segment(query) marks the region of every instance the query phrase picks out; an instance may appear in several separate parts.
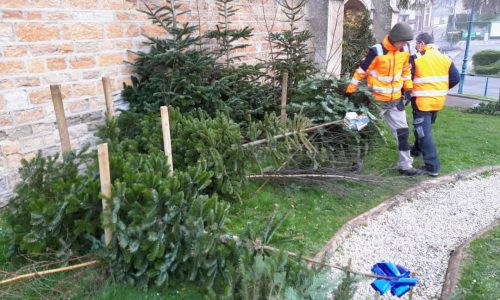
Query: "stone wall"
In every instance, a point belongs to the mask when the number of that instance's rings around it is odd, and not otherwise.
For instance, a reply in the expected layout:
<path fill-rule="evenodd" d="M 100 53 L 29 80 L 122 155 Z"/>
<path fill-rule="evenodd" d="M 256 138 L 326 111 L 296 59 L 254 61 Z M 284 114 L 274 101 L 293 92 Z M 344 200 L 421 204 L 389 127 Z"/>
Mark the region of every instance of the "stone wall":
<path fill-rule="evenodd" d="M 5 204 L 19 178 L 17 174 L 21 159 L 30 159 L 39 151 L 50 154 L 60 151 L 59 139 L 49 88 L 51 84 L 61 84 L 72 147 L 77 148 L 86 143 L 95 141 L 93 133 L 97 125 L 103 123 L 104 98 L 101 80 L 102 76 L 109 76 L 112 80 L 115 99 L 119 99 L 121 84 L 129 82 L 131 69 L 123 62 L 134 60 L 134 54 L 128 51 L 143 49 L 144 34 L 154 36 L 164 34 L 157 27 L 152 25 L 145 15 L 137 11 L 142 5 L 142 1 L 107 0 L 0 0 L 0 205 Z M 286 20 L 274 0 L 236 0 L 233 5 L 240 10 L 233 19 L 233 26 L 238 27 L 250 26 L 255 29 L 253 38 L 246 42 L 251 45 L 240 52 L 248 62 L 267 58 L 269 45 L 266 39 L 269 30 L 280 31 L 287 26 L 280 20 Z M 191 23 L 199 24 L 202 32 L 214 27 L 218 19 L 215 1 L 193 0 L 178 3 L 192 12 L 181 17 Z M 156 1 L 146 1 L 151 4 Z"/>

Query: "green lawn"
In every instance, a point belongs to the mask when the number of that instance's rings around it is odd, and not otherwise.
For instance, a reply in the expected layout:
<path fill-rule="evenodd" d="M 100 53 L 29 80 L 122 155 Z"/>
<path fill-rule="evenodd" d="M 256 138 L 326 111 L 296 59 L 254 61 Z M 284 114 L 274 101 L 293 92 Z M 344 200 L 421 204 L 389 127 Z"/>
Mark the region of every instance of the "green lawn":
<path fill-rule="evenodd" d="M 453 298 L 454 300 L 463 299 L 473 300 L 476 299 L 500 299 L 500 225 L 491 230 L 491 231 L 472 242 L 468 250 L 468 256 L 462 262 L 460 269 L 461 276 Z"/>
<path fill-rule="evenodd" d="M 327 187 L 320 187 L 312 183 L 292 181 L 269 183 L 255 193 L 263 181 L 252 182 L 245 190 L 245 197 L 241 204 L 234 204 L 227 227 L 236 234 L 241 234 L 248 224 L 256 231 L 260 229 L 273 209 L 275 204 L 279 204 L 279 216 L 290 210 L 290 214 L 275 240 L 292 238 L 292 242 L 275 242 L 273 246 L 283 249 L 300 252 L 311 256 L 318 252 L 343 224 L 354 217 L 370 209 L 389 197 L 426 178 L 407 178 L 398 176 L 394 168 L 396 159 L 395 142 L 387 132 L 388 144 L 380 143 L 374 146 L 373 151 L 366 159 L 365 172 L 384 180 L 379 184 L 366 184 L 330 181 Z M 441 160 L 443 174 L 490 165 L 500 165 L 500 117 L 463 113 L 455 108 L 445 108 L 439 115 L 434 128 L 434 134 Z M 52 288 L 62 281 L 73 281 L 74 286 L 69 293 L 63 293 L 61 298 L 80 299 L 198 299 L 203 295 L 193 284 L 175 283 L 165 290 L 151 290 L 146 292 L 121 284 L 115 284 L 109 279 L 101 285 L 97 271 L 91 271 L 86 273 L 50 276 L 44 284 Z M 12 270 L 21 265 L 8 261 L 5 255 L 5 244 L 0 244 L 0 268 L 4 270 Z M 37 291 L 40 281 L 25 281 L 15 285 L 17 291 L 29 298 L 27 292 L 30 288 Z M 0 288 L 0 298 L 9 297 Z M 415 162 L 416 166 L 423 163 L 420 159 Z M 0 234 L 7 235 L 4 230 Z M 57 288 L 64 291 L 64 287 Z"/>

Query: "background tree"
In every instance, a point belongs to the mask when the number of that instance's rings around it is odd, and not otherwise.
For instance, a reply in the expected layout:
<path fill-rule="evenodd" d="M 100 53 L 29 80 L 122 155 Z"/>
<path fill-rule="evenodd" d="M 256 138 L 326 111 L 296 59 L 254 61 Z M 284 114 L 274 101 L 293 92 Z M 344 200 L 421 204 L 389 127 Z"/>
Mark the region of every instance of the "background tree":
<path fill-rule="evenodd" d="M 347 10 L 344 16 L 344 27 L 342 49 L 342 60 L 341 75 L 347 75 L 353 71 L 357 64 L 359 63 L 367 48 L 376 43 L 372 30 L 367 29 L 371 27 L 372 23 L 369 12 L 365 11 L 357 11 Z"/>
<path fill-rule="evenodd" d="M 434 0 L 398 0 L 397 3 L 397 7 L 403 9 L 413 9 L 421 7 L 423 7 L 429 4 L 432 4 L 436 1 Z"/>
<path fill-rule="evenodd" d="M 500 14 L 500 1 L 498 0 L 476 0 L 476 12 L 480 15 L 487 15 L 496 16 Z M 472 7 L 473 0 L 463 0 L 463 7 L 466 9 L 471 9 Z"/>
<path fill-rule="evenodd" d="M 305 79 L 309 75 L 314 73 L 316 69 L 312 60 L 308 45 L 308 41 L 312 38 L 312 33 L 307 30 L 299 30 L 298 22 L 302 20 L 304 15 L 305 0 L 282 0 L 278 2 L 282 9 L 284 15 L 285 13 L 290 29 L 275 33 L 270 33 L 270 38 L 275 50 L 275 55 L 273 69 L 276 73 L 276 80 L 281 83 L 283 73 L 288 73 L 288 80 L 289 88 L 293 88 L 297 87 L 299 81 Z"/>
<path fill-rule="evenodd" d="M 209 31 L 206 35 L 207 38 L 213 38 L 217 41 L 218 49 L 216 49 L 216 53 L 221 56 L 224 56 L 227 68 L 235 60 L 239 60 L 241 56 L 231 56 L 231 52 L 249 46 L 246 44 L 239 44 L 235 45 L 235 43 L 241 39 L 247 39 L 251 37 L 253 29 L 247 26 L 241 29 L 234 29 L 230 28 L 231 23 L 230 18 L 234 16 L 237 11 L 232 4 L 233 0 L 216 0 L 217 7 L 219 16 L 222 17 L 222 21 L 219 21 L 214 30 Z"/>

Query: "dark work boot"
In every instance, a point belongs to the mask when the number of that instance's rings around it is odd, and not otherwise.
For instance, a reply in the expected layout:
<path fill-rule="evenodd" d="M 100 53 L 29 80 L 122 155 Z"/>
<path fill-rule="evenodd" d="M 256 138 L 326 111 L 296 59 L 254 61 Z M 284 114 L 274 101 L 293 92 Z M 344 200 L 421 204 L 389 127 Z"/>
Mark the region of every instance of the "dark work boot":
<path fill-rule="evenodd" d="M 424 170 L 412 168 L 408 169 L 404 169 L 406 170 L 400 169 L 398 170 L 401 175 L 408 176 L 419 176 L 424 174 Z"/>
<path fill-rule="evenodd" d="M 423 167 L 418 168 L 428 175 L 432 177 L 436 177 L 440 175 L 439 174 L 438 172 L 432 172 L 427 170 L 425 166 L 421 166 Z"/>
<path fill-rule="evenodd" d="M 351 172 L 358 173 L 362 173 L 363 169 L 363 161 L 361 160 L 354 162 L 352 166 L 351 167 Z"/>

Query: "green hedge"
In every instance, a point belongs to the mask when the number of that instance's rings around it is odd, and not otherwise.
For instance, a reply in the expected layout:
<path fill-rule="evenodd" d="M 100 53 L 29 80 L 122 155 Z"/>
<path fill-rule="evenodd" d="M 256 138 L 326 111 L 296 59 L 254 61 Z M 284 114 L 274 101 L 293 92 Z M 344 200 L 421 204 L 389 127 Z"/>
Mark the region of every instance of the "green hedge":
<path fill-rule="evenodd" d="M 476 66 L 474 69 L 477 74 L 488 75 L 499 75 L 500 77 L 500 60 L 497 61 L 489 65 L 483 66 Z"/>
<path fill-rule="evenodd" d="M 482 66 L 486 66 L 494 63 L 499 61 L 500 59 L 500 51 L 498 50 L 485 50 L 477 53 L 472 56 L 473 63 L 475 67 Z"/>

